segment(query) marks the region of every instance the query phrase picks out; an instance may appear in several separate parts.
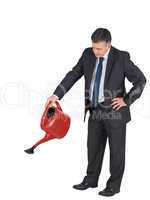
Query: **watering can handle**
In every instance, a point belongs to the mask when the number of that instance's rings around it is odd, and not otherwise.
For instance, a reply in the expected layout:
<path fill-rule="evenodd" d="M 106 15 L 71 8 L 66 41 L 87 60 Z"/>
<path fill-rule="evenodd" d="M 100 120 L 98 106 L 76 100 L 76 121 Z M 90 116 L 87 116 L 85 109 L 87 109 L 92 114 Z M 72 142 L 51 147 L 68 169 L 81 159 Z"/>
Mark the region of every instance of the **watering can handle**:
<path fill-rule="evenodd" d="M 62 111 L 62 109 L 58 101 L 55 101 L 55 103 L 58 109 Z M 48 106 L 47 106 L 48 108 L 51 103 L 51 101 L 50 101 Z"/>
<path fill-rule="evenodd" d="M 62 109 L 58 101 L 55 102 L 58 108 L 62 111 Z"/>

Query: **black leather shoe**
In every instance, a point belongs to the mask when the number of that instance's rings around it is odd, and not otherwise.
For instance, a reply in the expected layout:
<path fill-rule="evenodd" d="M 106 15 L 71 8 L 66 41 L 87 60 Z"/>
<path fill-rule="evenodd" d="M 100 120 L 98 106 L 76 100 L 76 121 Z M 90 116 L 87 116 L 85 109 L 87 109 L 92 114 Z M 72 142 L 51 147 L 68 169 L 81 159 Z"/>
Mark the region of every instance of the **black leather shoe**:
<path fill-rule="evenodd" d="M 84 179 L 80 184 L 74 185 L 73 186 L 74 189 L 80 190 L 84 190 L 90 188 L 95 188 L 99 186 L 97 185 L 93 185 L 89 184 L 86 178 L 84 178 Z"/>
<path fill-rule="evenodd" d="M 98 193 L 99 195 L 106 196 L 111 196 L 115 195 L 115 194 L 120 192 L 120 189 L 116 190 L 115 190 L 112 188 L 110 188 L 106 187 L 106 188 Z"/>

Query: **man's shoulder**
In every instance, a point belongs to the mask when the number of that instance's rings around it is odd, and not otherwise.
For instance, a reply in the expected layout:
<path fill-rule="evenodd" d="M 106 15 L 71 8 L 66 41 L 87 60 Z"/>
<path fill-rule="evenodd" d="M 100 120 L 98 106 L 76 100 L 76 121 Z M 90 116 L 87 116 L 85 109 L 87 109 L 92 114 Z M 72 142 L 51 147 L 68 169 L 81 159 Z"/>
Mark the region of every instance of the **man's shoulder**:
<path fill-rule="evenodd" d="M 82 57 L 85 59 L 89 58 L 93 53 L 92 48 L 93 47 L 88 47 L 84 49 L 82 53 Z"/>
<path fill-rule="evenodd" d="M 80 61 L 81 59 L 84 63 L 84 61 L 89 61 L 90 56 L 91 58 L 92 52 L 92 48 L 91 47 L 87 47 L 87 48 L 82 49 L 80 55 Z"/>
<path fill-rule="evenodd" d="M 124 56 L 129 56 L 130 55 L 128 51 L 117 49 L 119 48 L 114 47 L 113 48 L 119 55 Z"/>
<path fill-rule="evenodd" d="M 84 53 L 91 53 L 92 51 L 92 47 L 87 47 L 84 49 Z"/>

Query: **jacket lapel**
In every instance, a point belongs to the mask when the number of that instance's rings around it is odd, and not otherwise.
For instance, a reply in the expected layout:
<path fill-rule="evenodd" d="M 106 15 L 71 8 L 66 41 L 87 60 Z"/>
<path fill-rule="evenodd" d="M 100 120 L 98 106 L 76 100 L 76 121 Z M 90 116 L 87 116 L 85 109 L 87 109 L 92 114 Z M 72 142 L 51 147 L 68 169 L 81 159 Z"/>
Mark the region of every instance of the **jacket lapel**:
<path fill-rule="evenodd" d="M 112 68 L 113 65 L 115 60 L 115 50 L 113 46 L 111 46 L 110 51 L 108 57 L 106 69 L 104 83 L 104 88 L 106 85 L 107 81 L 109 78 Z M 95 66 L 96 60 L 96 58 L 93 52 L 92 51 L 92 55 L 90 63 L 90 69 L 91 67 L 90 74 L 90 85 L 91 83 L 92 77 Z"/>
<path fill-rule="evenodd" d="M 90 84 L 91 84 L 93 73 L 95 68 L 96 60 L 97 59 L 93 52 L 93 50 L 90 51 L 92 51 L 92 55 L 90 61 L 90 69 L 89 74 L 90 82 L 89 80 Z"/>
<path fill-rule="evenodd" d="M 108 80 L 113 66 L 115 59 L 114 60 L 115 54 L 114 49 L 111 45 L 110 51 L 108 57 L 106 68 L 105 76 L 104 83 L 104 87 L 105 89 Z"/>

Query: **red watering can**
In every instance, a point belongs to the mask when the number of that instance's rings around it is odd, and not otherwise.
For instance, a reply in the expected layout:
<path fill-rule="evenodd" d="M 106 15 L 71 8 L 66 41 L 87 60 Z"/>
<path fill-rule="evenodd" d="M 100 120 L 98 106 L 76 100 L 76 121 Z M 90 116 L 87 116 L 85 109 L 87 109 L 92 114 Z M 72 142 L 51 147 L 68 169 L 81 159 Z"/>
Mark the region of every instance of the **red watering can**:
<path fill-rule="evenodd" d="M 58 101 L 55 101 L 56 105 L 54 106 L 53 104 L 50 108 L 50 102 L 45 109 L 45 110 L 42 116 L 40 125 L 41 129 L 45 131 L 46 133 L 44 137 L 36 143 L 31 148 L 24 150 L 25 152 L 29 154 L 33 154 L 36 147 L 42 143 L 46 142 L 47 141 L 55 138 L 59 139 L 64 137 L 67 133 L 69 129 L 71 120 L 69 116 L 70 115 L 68 115 L 62 111 L 62 109 Z"/>

